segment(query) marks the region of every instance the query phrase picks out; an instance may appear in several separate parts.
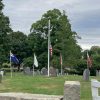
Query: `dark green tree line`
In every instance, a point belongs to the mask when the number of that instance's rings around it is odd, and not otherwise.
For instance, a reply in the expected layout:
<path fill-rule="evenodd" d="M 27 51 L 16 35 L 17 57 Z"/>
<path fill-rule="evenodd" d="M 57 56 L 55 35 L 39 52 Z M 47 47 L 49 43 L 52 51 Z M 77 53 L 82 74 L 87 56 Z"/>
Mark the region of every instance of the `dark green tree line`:
<path fill-rule="evenodd" d="M 48 56 L 47 58 L 48 50 L 48 21 L 49 19 L 51 24 L 50 27 L 50 36 L 51 44 L 53 48 L 53 54 L 51 58 L 50 59 L 50 65 L 57 68 L 60 68 L 60 53 L 62 54 L 63 60 L 63 67 L 70 67 L 77 66 L 77 63 L 81 57 L 81 49 L 79 45 L 78 46 L 76 38 L 77 34 L 77 33 L 72 31 L 70 22 L 67 16 L 64 11 L 62 13 L 60 10 L 56 9 L 50 10 L 43 14 L 43 15 L 40 20 L 39 20 L 32 24 L 30 31 L 31 31 L 29 35 L 27 36 L 23 33 L 19 31 L 15 32 L 14 33 L 10 27 L 10 22 L 8 17 L 4 15 L 2 11 L 4 6 L 2 2 L 2 0 L 0 0 L 0 56 L 1 54 L 0 59 L 1 64 L 7 62 L 9 62 L 9 51 L 11 50 L 13 54 L 15 54 L 20 61 L 21 64 L 23 61 L 26 66 L 32 66 L 33 62 L 33 54 L 36 53 L 39 64 L 39 68 L 41 69 L 43 67 L 47 66 Z"/>
<path fill-rule="evenodd" d="M 2 0 L 0 0 L 0 61 L 1 65 L 4 61 L 7 61 L 7 57 L 8 45 L 8 41 L 7 34 L 12 31 L 10 27 L 10 22 L 8 17 L 4 15 L 2 11 L 4 7 L 3 2 L 2 4 Z"/>

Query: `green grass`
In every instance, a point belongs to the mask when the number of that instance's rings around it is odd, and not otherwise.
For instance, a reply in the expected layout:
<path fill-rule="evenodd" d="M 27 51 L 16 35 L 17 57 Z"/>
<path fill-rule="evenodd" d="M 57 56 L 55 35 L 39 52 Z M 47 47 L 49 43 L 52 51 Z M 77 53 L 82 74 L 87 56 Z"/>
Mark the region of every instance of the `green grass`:
<path fill-rule="evenodd" d="M 8 73 L 3 79 L 2 83 L 0 85 L 0 92 L 23 92 L 38 94 L 42 94 L 57 95 L 63 95 L 64 87 L 64 82 L 67 81 L 80 81 L 81 85 L 81 90 L 80 92 L 81 96 L 81 100 L 92 100 L 91 97 L 91 88 L 90 81 L 83 81 L 82 76 L 74 76 L 70 75 L 66 76 L 53 77 L 37 76 L 30 76 L 24 75 L 20 73 L 14 73 L 12 79 Z M 94 77 L 90 77 L 93 78 L 99 79 L 99 76 L 98 78 Z"/>

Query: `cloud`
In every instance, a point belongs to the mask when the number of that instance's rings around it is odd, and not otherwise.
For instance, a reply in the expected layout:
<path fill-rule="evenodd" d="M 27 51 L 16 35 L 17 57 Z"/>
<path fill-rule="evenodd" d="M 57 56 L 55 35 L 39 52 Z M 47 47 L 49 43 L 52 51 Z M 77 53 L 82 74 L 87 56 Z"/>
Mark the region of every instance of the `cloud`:
<path fill-rule="evenodd" d="M 4 11 L 5 15 L 9 16 L 11 23 L 11 27 L 16 31 L 18 30 L 23 32 L 27 34 L 29 34 L 30 26 L 31 28 L 32 23 L 40 19 L 43 14 L 48 10 L 55 8 L 63 10 L 65 10 L 67 15 L 70 20 L 70 22 L 72 26 L 72 30 L 77 32 L 82 38 L 81 40 L 78 40 L 78 42 L 82 47 L 84 49 L 89 48 L 93 45 L 100 45 L 100 38 L 99 40 L 100 34 L 100 28 L 99 30 L 100 24 L 100 4 L 100 0 L 38 0 L 36 3 L 36 0 L 4 0 L 5 7 Z"/>

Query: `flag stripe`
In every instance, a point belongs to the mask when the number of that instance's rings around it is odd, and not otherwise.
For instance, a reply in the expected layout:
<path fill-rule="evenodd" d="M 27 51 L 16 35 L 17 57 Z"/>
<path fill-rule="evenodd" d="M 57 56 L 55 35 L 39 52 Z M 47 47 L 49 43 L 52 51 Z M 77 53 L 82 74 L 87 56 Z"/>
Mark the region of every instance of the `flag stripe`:
<path fill-rule="evenodd" d="M 89 56 L 88 51 L 87 54 L 87 63 L 88 67 L 91 67 L 92 65 L 92 61 L 90 57 Z"/>
<path fill-rule="evenodd" d="M 50 49 L 49 47 L 51 57 L 52 55 L 52 45 L 50 43 Z"/>

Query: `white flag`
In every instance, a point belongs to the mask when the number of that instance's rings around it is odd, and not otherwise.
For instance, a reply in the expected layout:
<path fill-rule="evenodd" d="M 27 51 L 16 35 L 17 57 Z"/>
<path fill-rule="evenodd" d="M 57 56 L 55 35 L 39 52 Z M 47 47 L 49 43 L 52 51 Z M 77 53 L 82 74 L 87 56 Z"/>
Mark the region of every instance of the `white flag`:
<path fill-rule="evenodd" d="M 35 53 L 34 54 L 34 64 L 37 68 L 38 67 L 38 63 Z"/>

